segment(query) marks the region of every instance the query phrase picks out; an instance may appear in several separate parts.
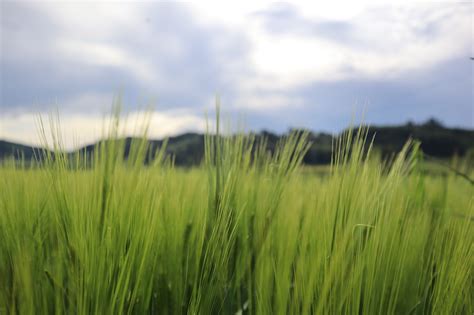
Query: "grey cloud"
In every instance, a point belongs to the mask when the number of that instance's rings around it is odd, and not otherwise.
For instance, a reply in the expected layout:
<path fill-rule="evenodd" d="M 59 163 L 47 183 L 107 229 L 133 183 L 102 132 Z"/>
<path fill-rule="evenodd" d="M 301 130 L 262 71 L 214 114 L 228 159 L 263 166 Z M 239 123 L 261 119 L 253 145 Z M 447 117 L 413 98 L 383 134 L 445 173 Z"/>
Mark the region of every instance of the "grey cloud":
<path fill-rule="evenodd" d="M 137 29 L 129 29 L 103 40 L 139 59 L 149 61 L 151 72 L 163 79 L 159 83 L 139 81 L 121 67 L 84 64 L 62 54 L 54 48 L 57 41 L 83 36 L 57 27 L 51 16 L 47 16 L 35 6 L 2 4 L 4 15 L 8 15 L 10 19 L 2 20 L 2 56 L 0 60 L 2 88 L 1 104 L 4 110 L 8 107 L 32 106 L 36 103 L 37 108 L 46 108 L 51 100 L 57 99 L 59 103 L 68 97 L 85 93 L 107 93 L 123 89 L 126 103 L 133 104 L 145 97 L 156 97 L 159 108 L 173 108 L 178 106 L 201 107 L 216 92 L 229 93 L 239 72 L 248 71 L 246 57 L 249 47 L 244 37 L 237 32 L 200 25 L 196 22 L 191 13 L 181 4 L 161 3 L 152 5 L 144 10 L 143 25 L 137 25 Z M 25 54 L 20 43 L 31 45 L 31 54 Z M 169 47 L 172 40 L 176 48 Z M 38 26 L 38 32 L 33 31 Z M 76 38 L 82 40 L 89 38 Z"/>
<path fill-rule="evenodd" d="M 289 126 L 297 126 L 306 127 L 314 130 L 339 131 L 350 123 L 353 114 L 360 118 L 365 111 L 365 122 L 372 124 L 397 124 L 412 120 L 418 122 L 425 121 L 432 116 L 451 126 L 458 126 L 474 129 L 474 102 L 472 93 L 473 77 L 470 67 L 470 61 L 466 58 L 455 58 L 432 68 L 410 73 L 401 78 L 394 80 L 368 80 L 364 79 L 333 82 L 312 82 L 302 88 L 286 91 L 287 95 L 304 98 L 305 102 L 303 108 L 284 109 L 270 113 L 273 122 L 272 127 L 277 131 L 284 131 Z M 253 121 L 253 128 L 263 128 L 257 121 Z"/>
<path fill-rule="evenodd" d="M 185 108 L 201 115 L 216 91 L 223 95 L 224 109 L 239 97 L 237 87 L 240 82 L 255 75 L 249 56 L 252 48 L 246 37 L 238 31 L 202 25 L 196 21 L 192 12 L 182 5 L 170 3 L 151 4 L 136 27 L 115 33 L 104 41 L 127 52 L 139 60 L 148 60 L 153 72 L 166 79 L 158 84 L 139 80 L 126 69 L 113 66 L 85 64 L 59 53 L 53 44 L 64 38 L 88 39 L 86 33 L 77 34 L 69 29 L 63 29 L 53 16 L 29 3 L 2 2 L 0 78 L 1 83 L 0 112 L 16 110 L 33 111 L 49 109 L 55 99 L 61 107 L 61 101 L 87 94 L 108 94 L 124 90 L 124 104 L 131 106 L 155 96 L 159 109 Z M 360 110 L 367 101 L 367 120 L 372 123 L 400 123 L 410 119 L 417 121 L 433 116 L 451 125 L 473 128 L 472 63 L 467 57 L 449 60 L 432 68 L 408 72 L 394 79 L 379 78 L 375 79 L 359 78 L 355 75 L 349 76 L 353 79 L 333 82 L 308 82 L 303 87 L 258 91 L 262 95 L 282 95 L 303 100 L 303 105 L 297 108 L 272 109 L 262 112 L 228 110 L 229 114 L 243 113 L 247 118 L 249 128 L 284 131 L 289 127 L 306 127 L 317 130 L 337 131 L 346 126 L 358 102 Z M 283 6 L 256 13 L 255 17 L 262 20 L 269 32 L 319 36 L 338 41 L 347 46 L 370 45 L 354 35 L 352 22 L 316 21 L 304 19 L 297 10 L 290 6 Z M 428 22 L 413 26 L 418 35 L 427 40 L 437 35 L 440 21 L 458 9 L 434 17 Z M 356 73 L 348 62 L 344 71 Z M 367 16 L 379 15 L 382 11 L 373 10 Z M 81 111 L 90 110 L 85 106 L 74 110 Z"/>
<path fill-rule="evenodd" d="M 298 11 L 296 7 L 289 4 L 277 4 L 267 9 L 256 12 L 254 16 L 261 20 L 266 30 L 272 33 L 282 34 L 283 33 L 310 36 L 316 36 L 339 41 L 352 41 L 351 37 L 352 33 L 352 27 L 351 23 L 341 21 L 321 20 L 314 20 L 306 18 Z"/>
<path fill-rule="evenodd" d="M 305 17 L 295 6 L 288 4 L 276 4 L 267 9 L 256 12 L 254 16 L 259 19 L 268 32 L 276 34 L 287 34 L 311 37 L 322 38 L 353 49 L 379 49 L 383 50 L 387 48 L 384 38 L 378 38 L 376 42 L 363 34 L 373 28 L 380 28 L 380 23 L 384 23 L 384 27 L 390 26 L 384 30 L 387 34 L 400 31 L 396 28 L 401 23 L 420 41 L 434 40 L 440 33 L 441 26 L 447 19 L 470 18 L 470 7 L 468 3 L 458 2 L 460 3 L 430 3 L 416 4 L 406 7 L 402 7 L 394 5 L 376 6 L 370 7 L 365 11 L 352 19 L 347 21 L 312 19 Z"/>

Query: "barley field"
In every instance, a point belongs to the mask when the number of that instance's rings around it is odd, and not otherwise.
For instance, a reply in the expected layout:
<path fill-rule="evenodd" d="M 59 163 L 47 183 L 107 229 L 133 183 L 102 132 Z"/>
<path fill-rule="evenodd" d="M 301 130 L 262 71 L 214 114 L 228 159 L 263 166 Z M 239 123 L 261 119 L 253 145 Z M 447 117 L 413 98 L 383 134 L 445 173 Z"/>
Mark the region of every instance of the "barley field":
<path fill-rule="evenodd" d="M 371 148 L 363 127 L 357 135 L 345 134 L 334 146 L 333 162 L 324 176 L 301 171 L 300 163 L 308 145 L 305 132 L 293 133 L 281 142 L 275 154 L 266 153 L 265 144 L 245 135 L 222 136 L 219 130 L 206 136 L 205 159 L 200 167 L 188 169 L 174 167 L 163 148 L 151 159 L 144 140 L 134 140 L 127 159 L 122 158 L 124 149 L 117 126 L 108 133 L 110 141 L 102 142 L 93 155 L 61 153 L 59 140 L 50 146 L 55 153 L 38 153 L 38 163 L 31 165 L 15 161 L 4 161 L 0 169 L 0 314 L 474 314 L 473 268 L 474 264 L 474 188 L 470 182 L 452 172 L 444 176 L 426 175 L 422 170 L 425 162 L 416 142 L 408 143 L 400 153 L 389 161 L 383 161 Z M 473 173 L 464 163 L 458 166 L 471 177 Z"/>

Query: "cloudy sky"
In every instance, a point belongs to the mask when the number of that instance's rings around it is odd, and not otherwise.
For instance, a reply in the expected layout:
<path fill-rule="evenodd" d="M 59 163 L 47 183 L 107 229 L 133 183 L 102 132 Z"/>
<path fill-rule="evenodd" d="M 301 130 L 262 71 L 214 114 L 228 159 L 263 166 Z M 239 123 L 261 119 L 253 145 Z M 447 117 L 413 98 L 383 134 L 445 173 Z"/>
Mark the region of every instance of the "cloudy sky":
<path fill-rule="evenodd" d="M 131 121 L 136 121 L 145 107 L 154 106 L 150 137 L 161 137 L 188 131 L 205 130 L 205 112 L 212 113 L 216 93 L 221 96 L 223 111 L 233 119 L 244 118 L 247 129 L 283 132 L 291 127 L 304 127 L 319 131 L 336 132 L 347 126 L 353 115 L 365 112 L 365 121 L 371 124 L 396 124 L 411 120 L 419 123 L 433 116 L 450 126 L 474 127 L 473 90 L 473 6 L 471 1 L 460 2 L 364 1 L 317 1 L 281 3 L 235 1 L 231 3 L 203 1 L 193 4 L 189 2 L 29 1 L 1 1 L 0 66 L 0 138 L 27 143 L 38 143 L 36 128 L 38 114 L 45 116 L 58 108 L 64 135 L 69 146 L 93 141 L 99 137 L 104 115 L 110 108 L 114 95 L 121 94 L 123 106 Z"/>

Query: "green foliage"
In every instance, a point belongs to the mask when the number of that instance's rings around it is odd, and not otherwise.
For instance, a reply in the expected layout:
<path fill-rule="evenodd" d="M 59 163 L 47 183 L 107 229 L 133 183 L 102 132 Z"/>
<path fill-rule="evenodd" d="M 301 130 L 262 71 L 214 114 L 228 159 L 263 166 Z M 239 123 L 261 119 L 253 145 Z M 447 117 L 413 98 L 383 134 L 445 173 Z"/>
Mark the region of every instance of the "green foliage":
<path fill-rule="evenodd" d="M 117 112 L 116 122 L 103 142 L 93 152 L 81 151 L 72 158 L 62 151 L 57 131 L 52 130 L 57 140 L 45 154 L 45 162 L 34 167 L 6 161 L 0 169 L 0 314 L 351 314 L 472 314 L 474 310 L 474 292 L 472 270 L 474 264 L 473 189 L 469 182 L 451 173 L 446 176 L 427 176 L 423 170 L 425 164 L 417 143 L 408 143 L 389 164 L 382 162 L 380 156 L 371 152 L 372 139 L 366 128 L 348 132 L 333 143 L 336 153 L 327 176 L 319 176 L 302 172 L 299 166 L 309 148 L 307 132 L 294 132 L 278 142 L 273 153 L 268 152 L 266 143 L 244 135 L 222 135 L 218 121 L 216 132 L 209 131 L 205 140 L 205 159 L 198 169 L 177 169 L 167 158 L 165 145 L 151 151 L 145 138 L 120 141 L 120 120 Z"/>

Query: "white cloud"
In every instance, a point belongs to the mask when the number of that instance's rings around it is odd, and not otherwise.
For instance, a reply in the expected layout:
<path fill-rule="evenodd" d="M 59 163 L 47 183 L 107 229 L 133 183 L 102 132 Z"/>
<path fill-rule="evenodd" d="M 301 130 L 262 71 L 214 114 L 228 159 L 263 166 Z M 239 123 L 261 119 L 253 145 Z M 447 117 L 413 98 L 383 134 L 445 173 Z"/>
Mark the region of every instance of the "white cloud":
<path fill-rule="evenodd" d="M 31 6 L 34 3 L 34 8 L 38 10 L 45 16 L 50 18 L 60 29 L 60 31 L 74 38 L 83 36 L 92 39 L 106 39 L 131 29 L 136 29 L 140 24 L 151 3 L 141 2 L 123 1 L 119 2 L 115 1 L 41 1 L 30 3 Z"/>
<path fill-rule="evenodd" d="M 282 33 L 265 31 L 262 27 L 262 23 L 254 23 L 249 31 L 254 47 L 252 58 L 257 74 L 269 77 L 268 85 L 275 87 L 297 87 L 312 81 L 336 81 L 345 79 L 372 78 L 390 79 L 403 75 L 408 71 L 429 68 L 439 63 L 467 52 L 467 46 L 472 35 L 470 26 L 471 18 L 466 6 L 445 7 L 438 5 L 429 4 L 403 7 L 386 6 L 373 12 L 369 9 L 349 21 L 351 42 L 324 37 L 312 33 L 302 34 L 287 32 Z M 422 33 L 424 27 L 429 27 L 431 23 L 435 24 L 433 34 L 427 35 Z M 300 9 L 302 13 L 309 11 Z"/>
<path fill-rule="evenodd" d="M 153 65 L 135 55 L 132 55 L 123 49 L 113 45 L 106 44 L 99 42 L 66 40 L 57 40 L 56 47 L 62 55 L 64 57 L 73 59 L 74 61 L 84 65 L 111 66 L 124 69 L 134 76 L 136 80 L 147 82 L 150 84 L 159 84 L 157 74 L 159 69 L 156 69 L 156 65 Z"/>
<path fill-rule="evenodd" d="M 395 4 L 391 1 L 367 1 L 350 2 L 344 1 L 296 1 L 291 4 L 274 4 L 268 1 L 252 2 L 245 1 L 231 4 L 205 1 L 194 4 L 195 14 L 201 23 L 238 28 L 249 40 L 251 47 L 249 54 L 249 71 L 235 74 L 234 87 L 237 100 L 233 103 L 240 108 L 260 110 L 272 108 L 295 107 L 295 101 L 280 95 L 314 82 L 337 82 L 343 80 L 400 80 L 414 71 L 422 71 L 454 58 L 469 54 L 469 43 L 473 41 L 471 29 L 471 16 L 468 5 L 462 3 L 421 1 L 415 2 L 402 0 Z M 286 12 L 293 10 L 298 17 L 308 23 L 303 28 L 313 23 L 324 22 L 343 22 L 347 27 L 347 38 L 335 38 L 330 35 L 326 36 L 306 30 L 305 34 L 290 32 L 269 32 L 259 16 L 254 12 L 261 12 L 276 6 Z M 284 14 L 278 17 L 279 21 L 291 17 Z M 279 91 L 279 96 L 275 96 L 274 90 Z"/>

